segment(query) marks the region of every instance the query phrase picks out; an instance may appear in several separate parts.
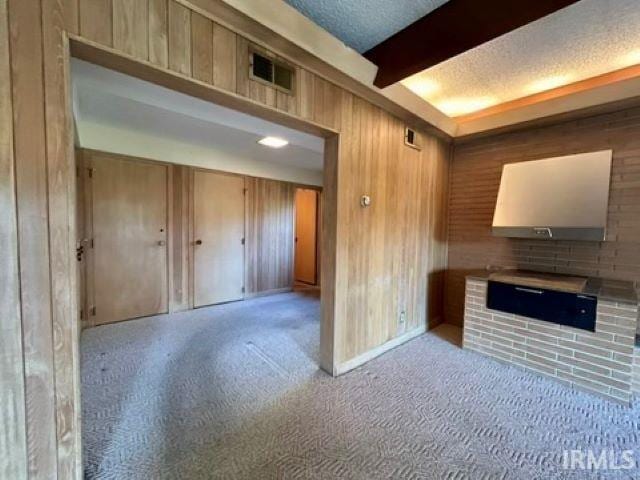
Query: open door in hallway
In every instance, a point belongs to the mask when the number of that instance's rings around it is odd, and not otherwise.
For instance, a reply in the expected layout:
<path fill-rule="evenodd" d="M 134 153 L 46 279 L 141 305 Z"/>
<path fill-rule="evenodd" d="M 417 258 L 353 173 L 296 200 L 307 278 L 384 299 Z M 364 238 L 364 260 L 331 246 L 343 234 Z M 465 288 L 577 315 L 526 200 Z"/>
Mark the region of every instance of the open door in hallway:
<path fill-rule="evenodd" d="M 243 299 L 244 277 L 244 178 L 238 175 L 208 172 L 197 170 L 194 174 L 194 252 L 193 256 L 194 268 L 194 303 L 195 307 Z"/>
<path fill-rule="evenodd" d="M 83 247 L 88 250 L 89 274 L 89 323 L 93 325 L 167 312 L 167 165 L 102 157 L 98 154 L 91 154 L 87 162 L 88 188 L 90 192 L 91 237 L 93 241 Z"/>
<path fill-rule="evenodd" d="M 318 191 L 311 189 L 306 189 L 298 188 L 296 191 L 296 233 L 295 256 L 295 280 L 299 282 L 315 285 L 317 281 L 316 261 L 317 247 L 317 221 Z"/>

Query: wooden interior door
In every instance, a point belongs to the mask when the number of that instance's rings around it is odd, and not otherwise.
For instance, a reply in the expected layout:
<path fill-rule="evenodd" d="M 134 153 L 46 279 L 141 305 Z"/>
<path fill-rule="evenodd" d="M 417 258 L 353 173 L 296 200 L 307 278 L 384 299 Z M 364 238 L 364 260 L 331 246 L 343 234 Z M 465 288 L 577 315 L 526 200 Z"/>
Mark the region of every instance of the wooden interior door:
<path fill-rule="evenodd" d="M 317 191 L 310 189 L 297 189 L 295 202 L 296 210 L 296 232 L 295 255 L 295 280 L 301 282 L 314 285 L 316 284 L 316 263 L 317 241 L 317 215 L 318 195 Z"/>
<path fill-rule="evenodd" d="M 94 154 L 89 164 L 92 218 L 92 249 L 90 245 L 92 277 L 92 304 L 89 320 L 92 325 L 168 312 L 167 237 L 167 167 L 163 165 L 131 160 L 127 160 Z"/>
<path fill-rule="evenodd" d="M 81 326 L 84 327 L 87 323 L 88 310 L 87 305 L 87 263 L 86 259 L 90 245 L 89 240 L 85 231 L 87 209 L 88 203 L 86 199 L 85 187 L 87 183 L 86 177 L 88 176 L 87 169 L 84 164 L 82 151 L 78 149 L 75 153 L 76 166 L 77 170 L 76 183 L 76 270 L 78 283 L 77 286 L 77 304 L 79 317 Z"/>
<path fill-rule="evenodd" d="M 194 245 L 193 264 L 194 286 L 194 307 L 243 299 L 244 292 L 244 178 L 240 176 L 195 170 L 194 175 L 194 204 L 193 231 Z"/>

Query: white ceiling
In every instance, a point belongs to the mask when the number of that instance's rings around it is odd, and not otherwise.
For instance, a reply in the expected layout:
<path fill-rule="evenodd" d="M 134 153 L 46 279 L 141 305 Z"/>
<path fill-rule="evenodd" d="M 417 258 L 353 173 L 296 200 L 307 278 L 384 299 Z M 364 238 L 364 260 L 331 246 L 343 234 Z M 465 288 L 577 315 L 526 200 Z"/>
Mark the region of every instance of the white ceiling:
<path fill-rule="evenodd" d="M 241 113 L 76 59 L 71 60 L 75 122 L 79 146 L 183 164 L 199 166 L 304 183 L 320 184 L 322 176 L 324 139 Z M 278 136 L 291 142 L 286 147 L 274 149 L 257 144 L 257 140 L 265 136 Z"/>
<path fill-rule="evenodd" d="M 446 61 L 406 79 L 402 83 L 447 115 L 458 116 L 529 95 L 640 63 L 640 0 L 582 0 L 577 3 Z"/>

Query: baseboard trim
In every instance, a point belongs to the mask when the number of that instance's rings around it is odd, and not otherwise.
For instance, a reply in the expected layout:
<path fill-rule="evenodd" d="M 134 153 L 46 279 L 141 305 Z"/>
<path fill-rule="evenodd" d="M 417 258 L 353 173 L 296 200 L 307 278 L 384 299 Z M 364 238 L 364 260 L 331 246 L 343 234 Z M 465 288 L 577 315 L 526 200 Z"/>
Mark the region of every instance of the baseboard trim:
<path fill-rule="evenodd" d="M 333 376 L 338 376 L 348 372 L 383 354 L 388 351 L 426 332 L 426 326 L 422 325 L 387 342 L 345 362 L 340 363 L 334 366 Z"/>
<path fill-rule="evenodd" d="M 245 293 L 244 300 L 249 299 L 266 296 L 278 294 L 292 292 L 294 287 L 283 287 L 285 288 L 274 289 L 257 292 Z"/>

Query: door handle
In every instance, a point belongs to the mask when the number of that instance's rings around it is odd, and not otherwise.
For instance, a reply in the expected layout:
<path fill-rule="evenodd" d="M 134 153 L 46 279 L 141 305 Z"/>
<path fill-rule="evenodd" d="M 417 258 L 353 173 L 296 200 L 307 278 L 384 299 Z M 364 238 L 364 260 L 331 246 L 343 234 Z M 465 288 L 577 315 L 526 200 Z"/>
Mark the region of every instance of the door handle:
<path fill-rule="evenodd" d="M 157 242 L 158 246 L 165 246 L 166 244 L 167 243 L 163 240 L 161 240 Z"/>
<path fill-rule="evenodd" d="M 529 288 L 518 287 L 514 288 L 518 291 L 529 293 L 542 295 L 544 292 L 541 290 L 533 289 Z"/>
<path fill-rule="evenodd" d="M 202 240 L 199 239 L 195 241 L 196 246 L 197 245 L 201 245 L 202 244 Z"/>

